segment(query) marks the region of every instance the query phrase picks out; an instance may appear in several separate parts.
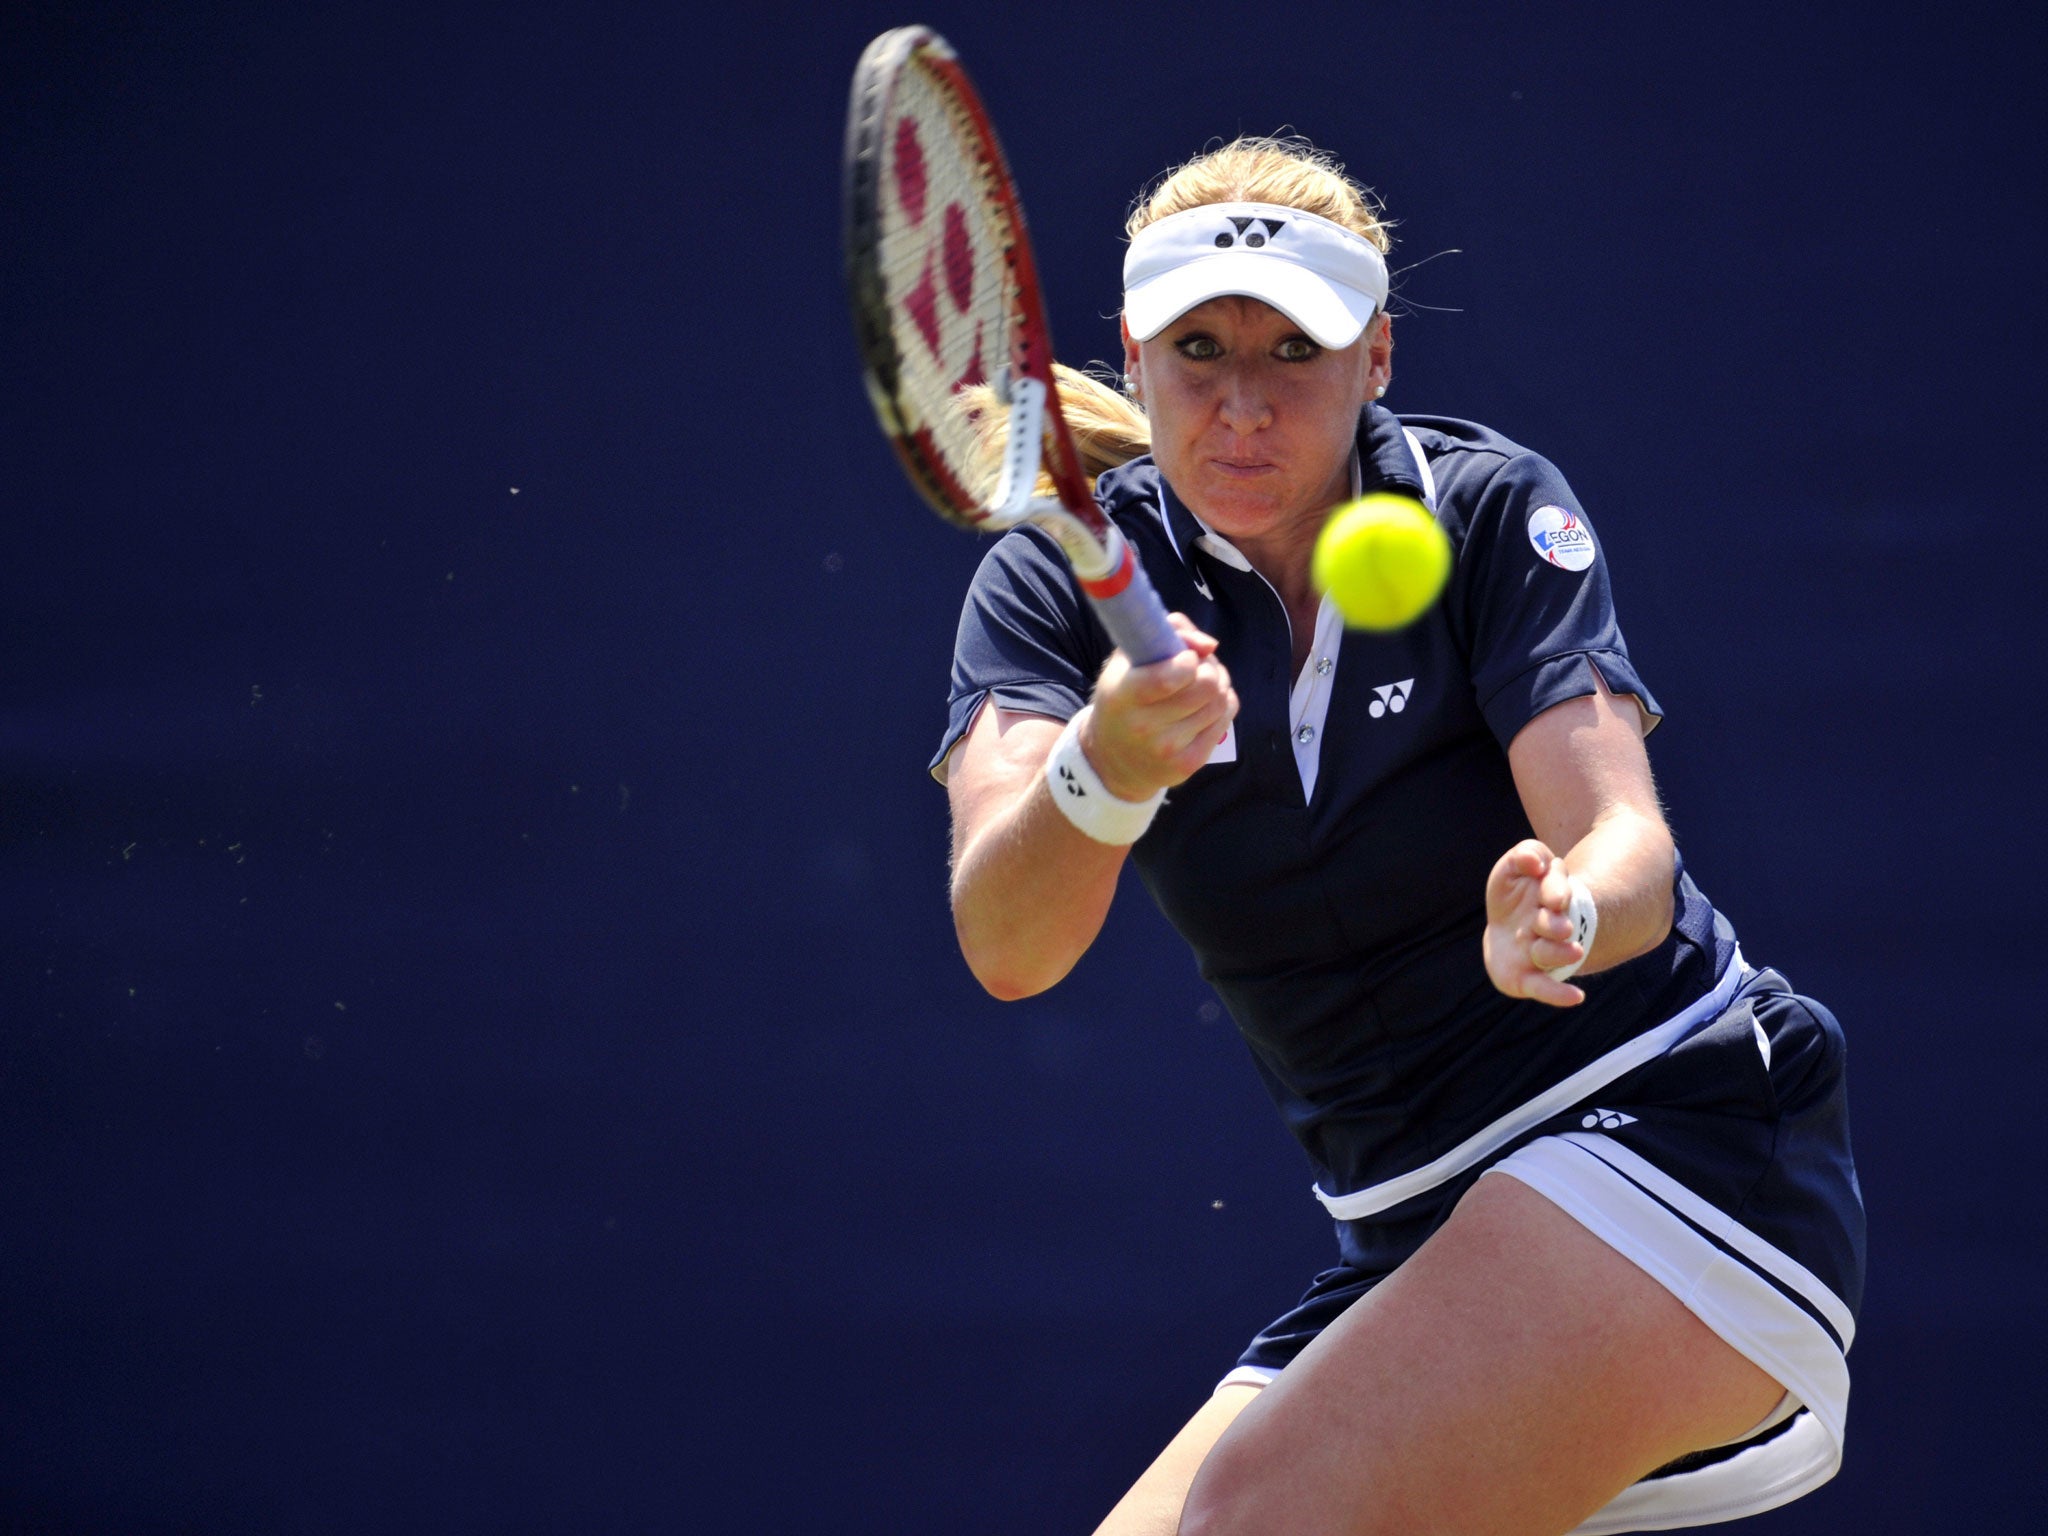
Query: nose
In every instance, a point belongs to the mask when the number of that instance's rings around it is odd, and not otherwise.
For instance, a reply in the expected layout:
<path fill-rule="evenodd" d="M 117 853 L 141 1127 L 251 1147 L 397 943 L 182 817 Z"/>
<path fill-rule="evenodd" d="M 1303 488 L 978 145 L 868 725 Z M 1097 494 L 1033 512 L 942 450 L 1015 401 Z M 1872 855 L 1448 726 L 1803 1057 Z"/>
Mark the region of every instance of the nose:
<path fill-rule="evenodd" d="M 1236 436 L 1250 436 L 1271 423 L 1272 413 L 1267 394 L 1254 370 L 1232 366 L 1223 378 L 1218 410 L 1221 422 Z"/>

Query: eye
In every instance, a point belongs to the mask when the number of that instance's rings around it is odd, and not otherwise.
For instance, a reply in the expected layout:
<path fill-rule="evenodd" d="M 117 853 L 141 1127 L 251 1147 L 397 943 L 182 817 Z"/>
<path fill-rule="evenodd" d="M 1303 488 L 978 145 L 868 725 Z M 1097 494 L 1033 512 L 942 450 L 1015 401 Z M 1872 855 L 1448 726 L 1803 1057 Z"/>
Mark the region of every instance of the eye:
<path fill-rule="evenodd" d="M 1311 362 L 1322 354 L 1323 348 L 1310 338 L 1297 334 L 1284 339 L 1275 350 L 1275 355 L 1285 362 L 1296 363 Z"/>
<path fill-rule="evenodd" d="M 1220 345 L 1213 337 L 1200 333 L 1196 333 L 1178 339 L 1174 344 L 1176 349 L 1183 357 L 1196 362 L 1213 360 L 1223 354 Z"/>

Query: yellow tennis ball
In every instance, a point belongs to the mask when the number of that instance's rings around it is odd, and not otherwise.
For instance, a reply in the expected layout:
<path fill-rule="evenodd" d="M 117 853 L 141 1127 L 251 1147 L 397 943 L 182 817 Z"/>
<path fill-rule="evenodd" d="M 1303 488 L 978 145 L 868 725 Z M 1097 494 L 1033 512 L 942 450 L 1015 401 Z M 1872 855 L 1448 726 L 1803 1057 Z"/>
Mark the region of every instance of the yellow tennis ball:
<path fill-rule="evenodd" d="M 1435 601 L 1447 580 L 1454 558 L 1449 538 L 1423 504 L 1403 495 L 1378 491 L 1338 508 L 1324 525 L 1314 549 L 1311 576 L 1317 588 L 1330 596 L 1349 626 L 1372 631 L 1395 631 L 1417 620 Z"/>

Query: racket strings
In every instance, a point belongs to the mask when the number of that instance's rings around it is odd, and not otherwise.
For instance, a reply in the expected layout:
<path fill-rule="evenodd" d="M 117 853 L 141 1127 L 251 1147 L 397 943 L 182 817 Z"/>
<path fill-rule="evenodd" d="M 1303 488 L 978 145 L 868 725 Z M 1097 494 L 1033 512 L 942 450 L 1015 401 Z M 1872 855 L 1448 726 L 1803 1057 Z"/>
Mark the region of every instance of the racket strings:
<path fill-rule="evenodd" d="M 905 427 L 969 503 L 956 512 L 977 514 L 994 488 L 997 467 L 988 449 L 988 411 L 1000 408 L 983 385 L 1008 363 L 1015 327 L 1009 222 L 979 148 L 980 138 L 943 79 L 914 61 L 898 78 L 889 120 L 881 125 L 878 266 L 899 358 L 898 407 Z"/>

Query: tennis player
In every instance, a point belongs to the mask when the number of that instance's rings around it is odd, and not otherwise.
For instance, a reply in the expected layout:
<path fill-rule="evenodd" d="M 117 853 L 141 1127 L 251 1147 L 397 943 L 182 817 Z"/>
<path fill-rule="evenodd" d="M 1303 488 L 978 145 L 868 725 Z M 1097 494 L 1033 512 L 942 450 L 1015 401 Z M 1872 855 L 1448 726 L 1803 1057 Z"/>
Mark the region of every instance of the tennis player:
<path fill-rule="evenodd" d="M 954 814 L 953 912 L 964 957 L 991 994 L 1016 999 L 1051 988 L 1094 941 L 1128 859 L 1229 1008 L 1336 1224 L 1337 1262 L 1266 1328 L 1100 1527 L 1104 1536 L 1611 1532 L 1717 1522 L 1784 1504 L 1839 1467 L 1865 1232 L 1847 1130 L 1840 1027 L 1775 972 L 1754 967 L 1674 851 L 1644 750 L 1660 712 L 1619 631 L 1603 547 L 1556 468 L 1485 426 L 1385 410 L 1392 369 L 1385 231 L 1372 200 L 1325 155 L 1293 141 L 1239 140 L 1170 174 L 1131 216 L 1123 317 L 1128 401 L 1069 372 L 1063 385 L 1105 508 L 1140 553 L 1189 648 L 1171 660 L 1137 668 L 1109 646 L 1051 538 L 1027 526 L 994 544 L 973 582 L 959 631 L 947 729 L 935 763 Z M 1392 636 L 1350 632 L 1309 582 L 1311 547 L 1334 506 L 1379 489 L 1424 501 L 1458 550 L 1445 597 L 1420 622 Z"/>

